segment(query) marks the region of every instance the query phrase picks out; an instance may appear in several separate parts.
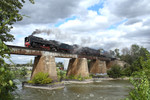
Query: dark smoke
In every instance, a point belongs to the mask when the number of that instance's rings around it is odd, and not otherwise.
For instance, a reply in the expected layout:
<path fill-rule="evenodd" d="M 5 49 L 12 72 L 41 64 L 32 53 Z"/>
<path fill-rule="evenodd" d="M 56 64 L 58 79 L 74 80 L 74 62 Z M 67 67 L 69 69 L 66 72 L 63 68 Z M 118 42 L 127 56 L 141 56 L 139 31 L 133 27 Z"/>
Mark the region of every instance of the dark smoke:
<path fill-rule="evenodd" d="M 92 46 L 94 41 L 93 41 L 91 37 L 87 36 L 81 36 L 83 37 L 77 36 L 80 34 L 69 32 L 63 31 L 57 28 L 53 28 L 55 29 L 41 29 L 43 30 L 39 29 L 36 29 L 32 34 L 32 35 L 41 34 L 46 33 L 44 34 L 50 35 L 54 35 L 55 40 L 57 40 L 61 42 L 65 42 L 63 41 L 71 43 L 71 45 L 76 44 L 78 44 L 79 47 L 76 49 L 80 49 L 82 47 L 88 46 L 88 47 Z M 71 33 L 73 34 L 70 34 Z"/>
<path fill-rule="evenodd" d="M 52 30 L 48 29 L 42 29 L 44 30 L 36 29 L 31 35 L 39 34 L 43 33 L 47 33 L 47 35 L 50 35 L 51 32 L 52 34 Z"/>
<path fill-rule="evenodd" d="M 83 37 L 85 38 L 81 37 L 80 39 L 81 43 L 80 42 L 81 46 L 85 46 L 89 45 L 92 41 L 91 42 L 91 37 Z"/>
<path fill-rule="evenodd" d="M 68 41 L 72 43 L 73 43 L 77 40 L 77 36 L 74 35 L 67 32 L 65 32 L 59 29 L 55 28 L 53 29 L 42 29 L 42 30 L 40 29 L 36 29 L 31 35 L 41 34 L 44 33 L 48 35 L 54 35 L 55 39 L 63 41 L 61 40 L 65 41 Z"/>

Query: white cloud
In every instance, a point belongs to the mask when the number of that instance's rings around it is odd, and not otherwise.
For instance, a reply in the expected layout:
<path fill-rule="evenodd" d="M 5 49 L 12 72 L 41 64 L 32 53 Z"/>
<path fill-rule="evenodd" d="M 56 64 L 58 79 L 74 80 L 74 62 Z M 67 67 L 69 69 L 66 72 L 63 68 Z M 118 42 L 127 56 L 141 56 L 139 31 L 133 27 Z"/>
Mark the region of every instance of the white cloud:
<path fill-rule="evenodd" d="M 36 29 L 48 29 L 55 28 L 55 24 L 72 16 L 76 16 L 76 18 L 72 20 L 69 20 L 63 23 L 59 27 L 60 33 L 56 35 L 52 33 L 49 37 L 45 34 L 41 34 L 37 36 L 39 36 L 48 39 L 55 39 L 61 42 L 72 44 L 76 43 L 85 46 L 89 46 L 95 48 L 103 48 L 108 50 L 110 49 L 121 48 L 135 43 L 147 47 L 150 51 L 150 46 L 148 45 L 150 41 L 149 37 L 150 37 L 149 30 L 150 32 L 150 7 L 149 0 L 135 0 L 137 1 L 131 0 L 88 0 L 52 0 L 46 1 L 42 0 L 38 0 L 34 5 L 27 3 L 24 7 L 21 12 L 25 14 L 31 18 L 24 18 L 24 21 L 15 25 L 13 30 L 10 32 L 15 36 L 16 40 L 12 43 L 7 44 L 13 44 L 21 46 L 24 46 L 24 38 L 32 33 Z M 100 14 L 97 14 L 97 11 L 88 10 L 89 6 L 93 6 L 99 2 L 103 2 L 103 8 L 99 9 Z"/>

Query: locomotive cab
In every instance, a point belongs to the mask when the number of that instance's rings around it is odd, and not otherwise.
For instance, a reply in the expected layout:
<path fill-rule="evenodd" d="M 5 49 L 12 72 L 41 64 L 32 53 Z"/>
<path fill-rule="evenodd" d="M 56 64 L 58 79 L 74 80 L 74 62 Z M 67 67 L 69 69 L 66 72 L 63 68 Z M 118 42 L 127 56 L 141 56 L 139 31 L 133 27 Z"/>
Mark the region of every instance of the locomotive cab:
<path fill-rule="evenodd" d="M 25 37 L 25 45 L 26 47 L 30 47 L 31 43 L 30 45 L 30 41 L 28 37 Z"/>

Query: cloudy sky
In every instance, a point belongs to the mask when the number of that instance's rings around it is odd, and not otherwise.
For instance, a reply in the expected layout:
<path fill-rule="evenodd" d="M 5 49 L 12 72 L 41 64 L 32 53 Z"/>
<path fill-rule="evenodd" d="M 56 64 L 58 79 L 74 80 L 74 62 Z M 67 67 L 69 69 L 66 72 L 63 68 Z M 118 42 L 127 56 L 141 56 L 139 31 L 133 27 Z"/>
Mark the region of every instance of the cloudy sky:
<path fill-rule="evenodd" d="M 150 51 L 150 44 L 149 46 L 150 41 L 149 36 L 150 38 L 150 5 L 149 0 L 35 0 L 35 4 L 32 4 L 27 1 L 24 6 L 20 13 L 27 16 L 21 22 L 17 22 L 11 32 L 15 36 L 15 40 L 11 43 L 6 43 L 12 45 L 24 46 L 24 38 L 30 34 L 37 29 L 44 30 L 52 30 L 52 34 L 48 35 L 44 33 L 36 35 L 45 39 L 54 39 L 58 41 L 70 44 L 78 44 L 84 46 L 88 46 L 96 49 L 101 48 L 108 50 L 118 48 L 128 47 L 133 44 L 137 44 L 146 47 Z M 21 56 L 12 56 L 12 60 L 16 63 L 24 63 L 35 57 Z"/>

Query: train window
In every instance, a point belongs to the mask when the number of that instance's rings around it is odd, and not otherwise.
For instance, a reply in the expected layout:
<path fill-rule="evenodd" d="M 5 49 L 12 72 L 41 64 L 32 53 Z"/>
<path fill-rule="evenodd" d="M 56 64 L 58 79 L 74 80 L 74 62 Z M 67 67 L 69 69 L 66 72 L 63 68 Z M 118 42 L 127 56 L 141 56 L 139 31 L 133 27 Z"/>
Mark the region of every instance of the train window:
<path fill-rule="evenodd" d="M 26 36 L 25 41 L 28 42 L 29 42 L 29 40 Z"/>

